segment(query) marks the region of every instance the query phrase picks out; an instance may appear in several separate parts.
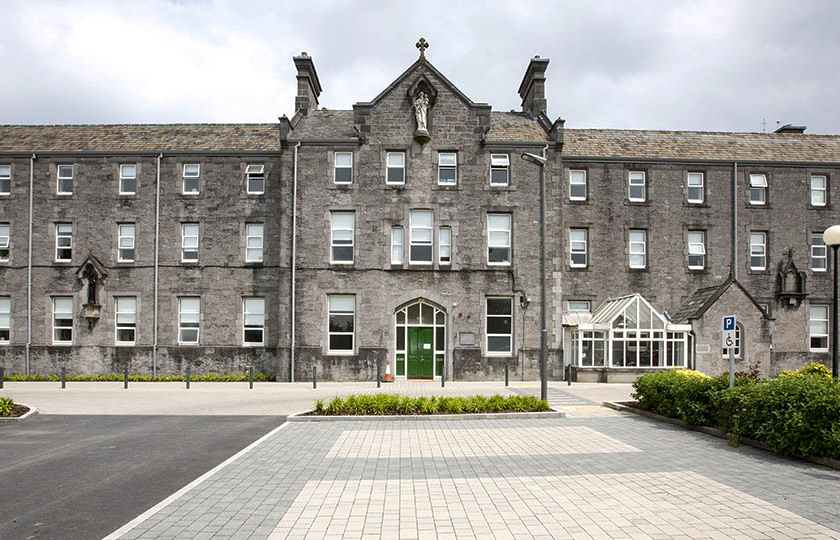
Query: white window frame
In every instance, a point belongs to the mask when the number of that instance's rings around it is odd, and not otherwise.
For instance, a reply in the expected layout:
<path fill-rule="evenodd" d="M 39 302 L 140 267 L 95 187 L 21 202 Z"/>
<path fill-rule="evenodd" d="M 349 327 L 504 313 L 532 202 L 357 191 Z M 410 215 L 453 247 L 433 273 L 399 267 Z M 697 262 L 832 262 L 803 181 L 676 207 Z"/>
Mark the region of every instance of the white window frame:
<path fill-rule="evenodd" d="M 349 185 L 353 183 L 354 172 L 353 169 L 354 156 L 352 151 L 336 151 L 334 154 L 334 163 L 333 174 L 334 184 L 339 185 Z M 340 181 L 338 179 L 338 169 L 349 170 L 349 180 L 345 181 L 344 180 Z M 339 157 L 345 157 L 349 156 L 349 166 L 343 163 L 339 166 Z"/>
<path fill-rule="evenodd" d="M 0 296 L 0 345 L 7 345 L 11 343 L 11 296 Z"/>
<path fill-rule="evenodd" d="M 199 223 L 181 223 L 181 237 L 182 241 L 181 246 L 181 263 L 197 263 L 199 260 L 200 238 L 200 227 Z M 185 255 L 195 253 L 195 258 L 189 257 Z M 194 234 L 192 229 L 192 228 L 194 228 Z"/>
<path fill-rule="evenodd" d="M 74 192 L 75 171 L 73 165 L 63 164 L 59 164 L 56 168 L 56 191 L 57 195 L 72 195 Z M 62 190 L 62 189 L 62 181 L 69 182 L 70 191 Z M 69 177 L 66 173 L 62 175 L 62 171 L 67 171 L 69 168 Z"/>
<path fill-rule="evenodd" d="M 647 200 L 646 185 L 646 171 L 629 171 L 628 176 L 628 201 L 633 202 L 644 202 Z M 641 189 L 641 197 L 633 195 L 634 187 L 636 190 Z"/>
<path fill-rule="evenodd" d="M 392 265 L 401 265 L 404 261 L 404 228 L 401 226 L 392 226 L 391 231 L 391 251 L 390 260 Z"/>
<path fill-rule="evenodd" d="M 591 302 L 588 300 L 566 300 L 566 313 L 591 313 Z"/>
<path fill-rule="evenodd" d="M 438 230 L 438 235 L 439 239 L 438 246 L 438 264 L 442 266 L 447 266 L 451 264 L 452 256 L 452 228 L 448 226 L 441 226 Z"/>
<path fill-rule="evenodd" d="M 10 262 L 11 256 L 11 223 L 0 223 L 0 263 L 6 263 Z"/>
<path fill-rule="evenodd" d="M 72 258 L 74 239 L 73 241 L 74 231 L 73 223 L 55 223 L 55 262 L 70 262 Z M 60 250 L 64 250 L 69 249 L 70 253 L 68 258 L 60 258 L 59 255 Z M 69 245 L 60 245 L 62 240 L 66 240 Z"/>
<path fill-rule="evenodd" d="M 828 264 L 827 247 L 824 242 L 823 233 L 816 233 L 812 232 L 811 237 L 810 256 L 811 270 L 815 272 L 826 272 L 828 268 Z M 822 261 L 822 267 L 815 265 L 815 261 Z"/>
<path fill-rule="evenodd" d="M 59 345 L 72 345 L 74 336 L 74 304 L 72 296 L 55 296 L 51 298 L 52 310 L 52 344 Z M 57 339 L 57 333 L 59 329 L 69 329 L 70 335 L 70 340 Z M 58 320 L 65 321 L 70 320 L 69 326 L 65 325 L 57 325 Z M 63 310 L 59 312 L 59 301 L 63 304 Z M 69 311 L 66 310 L 67 306 L 67 302 L 69 302 Z"/>
<path fill-rule="evenodd" d="M 245 261 L 248 263 L 259 263 L 263 262 L 264 243 L 264 223 L 248 223 L 245 227 L 246 236 L 245 255 Z"/>
<path fill-rule="evenodd" d="M 703 172 L 688 172 L 686 177 L 687 197 L 687 202 L 690 204 L 703 204 L 705 199 L 705 177 Z M 692 197 L 692 191 L 699 192 L 699 197 Z"/>
<path fill-rule="evenodd" d="M 506 213 L 489 213 L 487 216 L 487 264 L 493 266 L 510 266 L 512 258 L 512 214 Z M 492 249 L 507 249 L 507 255 L 504 261 L 491 261 L 490 253 Z M 504 218 L 507 222 L 507 227 L 501 228 L 492 226 L 493 218 Z M 493 240 L 494 233 L 505 233 L 508 241 L 496 243 Z"/>
<path fill-rule="evenodd" d="M 136 345 L 137 325 L 137 297 L 133 296 L 121 296 L 115 298 L 115 345 Z M 132 333 L 132 340 L 120 340 L 120 330 L 130 330 Z M 131 306 L 133 302 L 133 310 L 129 309 Z"/>
<path fill-rule="evenodd" d="M 811 304 L 809 307 L 808 329 L 809 337 L 809 352 L 829 352 L 829 322 L 830 318 L 828 305 L 816 304 Z M 825 347 L 814 347 L 814 338 L 819 339 L 824 339 L 825 343 Z M 814 332 L 814 325 L 820 325 L 823 327 L 820 332 Z"/>
<path fill-rule="evenodd" d="M 327 328 L 327 346 L 328 354 L 355 354 L 355 344 L 356 310 L 356 296 L 351 294 L 336 294 L 334 295 L 328 295 L 327 300 L 328 313 Z M 348 314 L 352 316 L 352 331 L 348 332 L 340 331 L 332 331 L 330 327 L 330 320 L 333 315 L 347 316 Z M 331 343 L 331 336 L 347 336 L 351 336 L 351 348 L 347 349 L 333 349 Z M 352 299 L 353 308 L 352 311 L 341 311 L 334 309 L 332 299 L 345 299 L 343 300 Z"/>
<path fill-rule="evenodd" d="M 137 164 L 121 164 L 119 172 L 119 195 L 136 195 L 137 189 Z M 133 180 L 135 183 L 134 189 L 130 191 L 124 189 L 124 181 L 128 180 Z M 127 172 L 130 168 L 133 169 L 133 174 L 128 174 Z"/>
<path fill-rule="evenodd" d="M 265 345 L 265 297 L 243 297 L 242 308 L 243 317 L 242 320 L 242 332 L 243 346 L 250 347 L 260 347 Z M 249 332 L 256 332 L 259 331 L 261 337 L 260 341 L 246 341 L 246 335 Z"/>
<path fill-rule="evenodd" d="M 135 262 L 136 252 L 136 225 L 133 223 L 122 223 L 117 225 L 118 231 L 118 262 Z M 131 254 L 131 258 L 123 257 L 123 250 L 130 250 Z"/>
<path fill-rule="evenodd" d="M 510 163 L 509 154 L 504 153 L 504 154 L 490 154 L 491 163 L 490 184 L 492 186 L 509 186 L 510 182 Z M 500 182 L 494 181 L 494 172 L 504 172 L 504 182 Z"/>
<path fill-rule="evenodd" d="M 749 204 L 756 206 L 763 206 L 767 204 L 768 181 L 766 174 L 749 174 Z M 754 195 L 760 195 L 760 197 L 754 197 Z"/>
<path fill-rule="evenodd" d="M 819 207 L 823 207 L 827 205 L 828 195 L 828 179 L 827 175 L 810 175 L 810 200 L 811 206 Z M 822 183 L 822 187 L 815 187 L 815 180 L 819 179 L 821 179 Z"/>
<path fill-rule="evenodd" d="M 647 268 L 647 230 L 643 229 L 630 229 L 628 232 L 628 264 L 629 268 L 642 269 Z M 642 257 L 642 264 L 634 263 L 634 257 Z M 641 240 L 637 237 L 641 233 Z M 634 241 L 634 234 L 636 238 Z"/>
<path fill-rule="evenodd" d="M 750 269 L 756 271 L 763 271 L 767 269 L 767 234 L 764 232 L 750 232 L 749 243 Z M 761 257 L 763 261 L 762 266 L 753 266 L 753 257 Z M 755 242 L 758 238 L 761 242 Z"/>
<path fill-rule="evenodd" d="M 201 168 L 200 164 L 190 163 L 186 163 L 182 165 L 182 194 L 187 195 L 199 195 L 201 190 L 200 180 L 201 176 Z M 196 189 L 187 191 L 187 180 L 194 180 L 196 181 Z M 195 167 L 194 172 L 191 168 Z M 190 169 L 188 173 L 188 168 Z"/>
<path fill-rule="evenodd" d="M 578 169 L 571 169 L 569 176 L 569 201 L 586 201 L 588 197 L 587 172 L 586 170 Z M 573 194 L 573 190 L 575 186 L 583 186 L 583 196 Z"/>
<path fill-rule="evenodd" d="M 265 175 L 265 169 L 264 165 L 256 164 L 249 164 L 246 168 L 246 190 L 247 194 L 256 195 L 263 194 L 265 191 L 265 184 L 266 180 Z M 255 181 L 258 180 L 262 182 L 262 189 L 256 190 L 252 188 L 252 181 Z"/>
<path fill-rule="evenodd" d="M 178 345 L 198 345 L 200 342 L 201 326 L 201 297 L 195 296 L 183 296 L 178 298 Z M 185 308 L 185 301 L 195 301 L 197 306 L 197 310 L 186 311 Z M 183 335 L 184 331 L 190 331 L 195 330 L 195 340 L 184 340 Z"/>
<path fill-rule="evenodd" d="M 492 296 L 486 298 L 485 307 L 485 351 L 488 356 L 510 356 L 513 352 L 513 336 L 514 332 L 513 323 L 513 299 L 510 297 L 504 297 Z M 507 318 L 510 322 L 510 333 L 503 333 L 505 334 L 495 333 L 491 334 L 489 331 L 489 323 L 491 318 Z M 510 307 L 510 313 L 502 315 L 495 314 L 491 315 L 489 309 L 491 301 L 499 301 L 501 300 L 507 301 Z M 505 350 L 490 351 L 490 338 L 505 337 L 508 339 L 508 348 Z"/>
<path fill-rule="evenodd" d="M 688 269 L 695 270 L 703 270 L 706 266 L 706 249 L 705 242 L 706 236 L 705 231 L 699 230 L 689 230 L 687 234 Z M 701 257 L 701 265 L 692 264 L 692 257 Z"/>
<path fill-rule="evenodd" d="M 409 244 L 409 263 L 415 265 L 432 265 L 434 260 L 434 212 L 430 210 L 410 210 L 410 217 Z M 414 247 L 428 247 L 429 255 L 428 259 L 414 259 Z M 418 219 L 421 215 L 429 217 L 429 224 L 418 224 Z M 427 236 L 428 240 L 424 240 Z"/>
<path fill-rule="evenodd" d="M 438 185 L 457 185 L 458 177 L 457 152 L 438 152 Z M 441 176 L 442 171 L 450 171 L 450 170 L 454 172 L 454 178 L 451 180 L 444 180 Z M 451 162 L 449 159 L 451 157 Z"/>
<path fill-rule="evenodd" d="M 586 268 L 588 265 L 588 230 L 584 228 L 569 228 L 569 266 L 573 268 Z M 575 262 L 575 255 L 580 255 L 583 254 L 583 263 Z"/>
<path fill-rule="evenodd" d="M 385 180 L 387 185 L 404 185 L 406 180 L 406 152 L 402 151 L 391 151 L 386 153 L 386 176 Z M 401 172 L 401 179 L 397 181 L 391 181 L 391 172 L 392 170 Z M 392 165 L 392 157 L 395 158 L 400 157 L 402 162 L 401 165 Z"/>
<path fill-rule="evenodd" d="M 0 165 L 0 196 L 7 196 L 11 195 L 12 185 L 12 178 L 11 165 L 2 164 L 4 165 Z M 8 184 L 8 190 L 4 187 L 7 182 Z"/>
<path fill-rule="evenodd" d="M 336 211 L 330 213 L 330 263 L 334 264 L 353 265 L 355 260 L 355 213 L 351 211 Z M 336 259 L 334 250 L 348 247 L 352 250 L 349 260 Z M 350 216 L 352 223 L 350 227 L 340 227 L 336 225 L 335 220 L 336 216 Z M 336 239 L 336 233 L 346 233 L 349 232 L 349 244 L 346 239 Z"/>

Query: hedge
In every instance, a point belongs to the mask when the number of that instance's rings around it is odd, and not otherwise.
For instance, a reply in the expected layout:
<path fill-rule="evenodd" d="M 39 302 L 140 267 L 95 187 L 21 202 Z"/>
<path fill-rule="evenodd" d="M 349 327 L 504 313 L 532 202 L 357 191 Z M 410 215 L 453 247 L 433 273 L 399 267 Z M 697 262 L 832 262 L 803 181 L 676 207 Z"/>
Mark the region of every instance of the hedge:
<path fill-rule="evenodd" d="M 411 415 L 514 412 L 539 412 L 551 410 L 547 402 L 532 396 L 507 396 L 495 395 L 491 397 L 478 396 L 462 397 L 408 397 L 397 394 L 369 394 L 334 398 L 325 407 L 321 400 L 315 401 L 315 414 L 322 415 Z"/>
<path fill-rule="evenodd" d="M 249 382 L 249 374 L 228 374 L 192 374 L 190 378 L 191 382 Z M 66 375 L 65 380 L 69 382 L 120 382 L 124 380 L 124 373 L 112 373 L 108 374 L 86 374 Z M 4 380 L 12 382 L 42 382 L 47 381 L 56 382 L 60 380 L 60 374 L 52 373 L 48 374 L 18 375 L 5 375 Z M 154 378 L 149 375 L 143 375 L 129 374 L 129 382 L 185 382 L 187 378 L 183 375 L 158 376 Z M 275 376 L 258 373 L 254 373 L 254 382 L 266 382 L 275 381 Z"/>

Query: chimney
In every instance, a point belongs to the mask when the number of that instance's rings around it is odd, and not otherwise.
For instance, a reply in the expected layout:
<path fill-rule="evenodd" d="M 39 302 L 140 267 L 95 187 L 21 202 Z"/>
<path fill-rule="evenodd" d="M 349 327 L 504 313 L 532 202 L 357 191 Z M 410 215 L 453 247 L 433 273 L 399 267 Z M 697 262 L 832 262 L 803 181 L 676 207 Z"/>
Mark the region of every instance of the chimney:
<path fill-rule="evenodd" d="M 535 118 L 547 112 L 547 102 L 545 96 L 545 73 L 550 59 L 541 59 L 540 56 L 535 56 L 530 62 L 518 91 L 522 101 L 522 110 Z"/>
<path fill-rule="evenodd" d="M 300 56 L 296 56 L 293 58 L 297 71 L 297 78 L 298 84 L 297 95 L 295 101 L 295 115 L 299 114 L 304 116 L 317 109 L 318 105 L 318 98 L 321 92 L 321 87 L 315 67 L 312 59 L 306 52 L 302 52 Z"/>

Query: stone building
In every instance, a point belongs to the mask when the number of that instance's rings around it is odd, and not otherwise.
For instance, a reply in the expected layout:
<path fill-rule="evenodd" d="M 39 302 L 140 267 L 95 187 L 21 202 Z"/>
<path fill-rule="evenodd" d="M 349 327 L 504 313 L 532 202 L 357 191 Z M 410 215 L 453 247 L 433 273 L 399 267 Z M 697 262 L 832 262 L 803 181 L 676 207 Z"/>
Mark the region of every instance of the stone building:
<path fill-rule="evenodd" d="M 652 368 L 688 366 L 712 372 L 724 369 L 718 313 L 738 315 L 740 325 L 739 367 L 760 359 L 767 374 L 828 357 L 829 263 L 820 232 L 840 219 L 836 208 L 840 137 L 809 135 L 792 126 L 770 134 L 565 129 L 563 119 L 550 120 L 545 95 L 547 59 L 531 58 L 519 87 L 522 111 L 500 112 L 465 95 L 427 60 L 422 40 L 419 58 L 377 96 L 343 111 L 318 108 L 321 84 L 311 56 L 296 56 L 298 91 L 292 116 L 271 124 L 0 126 L 0 364 L 9 372 L 113 372 L 128 367 L 134 373 L 241 372 L 250 366 L 283 380 L 307 378 L 316 365 L 322 378 L 372 380 L 379 369 L 397 378 L 501 379 L 506 365 L 515 379 L 539 377 L 540 323 L 540 175 L 546 173 L 549 378 L 562 378 L 564 365 L 575 365 L 574 377 L 613 381 Z M 525 152 L 545 157 L 545 167 L 520 159 Z"/>

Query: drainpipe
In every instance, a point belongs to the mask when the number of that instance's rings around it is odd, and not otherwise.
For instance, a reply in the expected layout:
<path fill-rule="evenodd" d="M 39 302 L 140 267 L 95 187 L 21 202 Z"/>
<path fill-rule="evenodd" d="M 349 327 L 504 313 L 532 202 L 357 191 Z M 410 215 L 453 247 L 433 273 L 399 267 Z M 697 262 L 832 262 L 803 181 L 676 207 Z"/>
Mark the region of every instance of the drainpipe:
<path fill-rule="evenodd" d="M 32 330 L 32 257 L 33 251 L 32 247 L 33 237 L 33 212 L 34 196 L 33 192 L 34 184 L 34 162 L 37 155 L 33 153 L 30 159 L 29 190 L 28 256 L 27 273 L 28 273 L 27 292 L 27 342 L 25 352 L 25 374 L 30 376 L 31 362 Z"/>
<path fill-rule="evenodd" d="M 297 187 L 298 165 L 298 150 L 301 145 L 301 141 L 295 145 L 294 152 L 293 177 L 293 194 L 291 252 L 291 277 L 290 304 L 291 308 L 290 321 L 290 369 L 289 382 L 294 382 L 295 354 L 295 330 L 296 312 L 295 293 L 296 271 L 296 228 L 297 206 Z"/>
<path fill-rule="evenodd" d="M 733 164 L 732 201 L 732 232 L 731 273 L 732 277 L 737 281 L 738 275 L 738 190 L 738 164 L 736 160 Z"/>
<path fill-rule="evenodd" d="M 159 230 L 160 208 L 160 187 L 161 165 L 163 154 L 161 152 L 157 158 L 156 187 L 155 212 L 155 230 L 154 237 L 155 241 L 154 256 L 154 281 L 153 332 L 152 379 L 156 378 L 157 366 L 158 330 L 158 313 L 159 279 Z"/>

